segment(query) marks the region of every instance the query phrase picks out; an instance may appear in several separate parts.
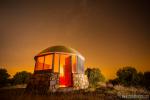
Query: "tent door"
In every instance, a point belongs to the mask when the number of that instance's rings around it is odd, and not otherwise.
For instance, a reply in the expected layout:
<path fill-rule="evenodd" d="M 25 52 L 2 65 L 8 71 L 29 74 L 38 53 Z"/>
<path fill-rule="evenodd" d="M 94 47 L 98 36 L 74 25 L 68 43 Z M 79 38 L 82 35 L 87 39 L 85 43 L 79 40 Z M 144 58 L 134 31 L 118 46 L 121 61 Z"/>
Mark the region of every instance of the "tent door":
<path fill-rule="evenodd" d="M 72 69 L 71 56 L 67 56 L 69 57 L 66 57 L 63 59 L 65 64 L 63 65 L 65 66 L 61 66 L 60 69 L 60 75 L 61 75 L 59 79 L 60 88 L 61 87 L 67 87 L 72 86 L 72 73 L 71 69 L 72 71 L 71 67 Z"/>

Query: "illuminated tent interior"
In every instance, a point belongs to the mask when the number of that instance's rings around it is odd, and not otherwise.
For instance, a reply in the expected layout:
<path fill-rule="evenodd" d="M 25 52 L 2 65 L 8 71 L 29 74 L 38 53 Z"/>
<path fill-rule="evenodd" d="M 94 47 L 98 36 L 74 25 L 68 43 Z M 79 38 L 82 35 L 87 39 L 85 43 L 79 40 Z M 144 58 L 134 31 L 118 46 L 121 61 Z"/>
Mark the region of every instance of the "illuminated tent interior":
<path fill-rule="evenodd" d="M 77 51 L 71 48 L 63 46 L 52 46 L 54 47 L 50 47 L 44 50 L 37 55 L 35 57 L 35 66 L 34 73 L 49 72 L 58 73 L 59 75 L 59 86 L 62 87 L 68 87 L 73 86 L 73 74 L 75 73 L 79 73 L 84 74 L 84 57 Z"/>

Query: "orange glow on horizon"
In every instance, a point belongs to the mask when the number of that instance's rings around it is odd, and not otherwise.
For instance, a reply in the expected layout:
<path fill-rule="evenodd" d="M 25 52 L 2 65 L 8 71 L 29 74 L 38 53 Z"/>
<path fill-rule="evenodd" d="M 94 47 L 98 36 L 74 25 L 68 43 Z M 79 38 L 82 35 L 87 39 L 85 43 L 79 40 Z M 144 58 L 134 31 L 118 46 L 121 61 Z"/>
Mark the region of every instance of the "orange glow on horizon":
<path fill-rule="evenodd" d="M 101 67 L 95 66 L 97 68 L 99 68 L 104 76 L 105 76 L 106 79 L 112 79 L 116 77 L 116 71 L 120 68 L 124 66 L 130 66 L 128 65 L 122 65 L 114 67 L 112 69 L 102 66 Z M 15 66 L 11 68 L 7 69 L 9 68 L 5 68 L 9 71 L 8 72 L 11 76 L 11 77 L 17 72 L 23 71 L 27 71 L 33 73 L 34 71 L 34 64 L 33 66 L 25 67 L 26 66 L 22 67 L 15 67 Z M 136 68 L 138 72 L 141 71 L 142 72 L 149 71 L 149 69 L 148 68 L 144 68 L 140 66 L 132 66 Z M 85 67 L 85 71 L 87 67 L 87 66 L 86 64 Z M 92 67 L 89 68 L 93 68 L 94 66 Z"/>

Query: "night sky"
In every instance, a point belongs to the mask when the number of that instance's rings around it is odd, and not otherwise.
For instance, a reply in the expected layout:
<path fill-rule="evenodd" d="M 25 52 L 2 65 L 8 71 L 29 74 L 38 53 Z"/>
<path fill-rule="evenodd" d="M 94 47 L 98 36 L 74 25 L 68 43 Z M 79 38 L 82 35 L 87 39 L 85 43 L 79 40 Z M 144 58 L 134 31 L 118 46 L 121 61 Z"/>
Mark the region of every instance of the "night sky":
<path fill-rule="evenodd" d="M 138 71 L 150 71 L 150 18 L 149 3 L 143 0 L 78 0 L 53 0 L 43 1 L 45 0 L 37 1 L 37 0 L 28 2 L 8 0 L 3 0 L 5 1 L 0 1 L 0 67 L 7 69 L 10 74 L 15 74 L 15 72 L 24 70 L 28 71 L 33 72 L 34 66 L 34 56 L 45 48 L 56 45 L 63 45 L 71 47 L 77 50 L 84 56 L 86 60 L 85 64 L 85 68 L 90 67 L 98 67 L 107 78 L 114 78 L 117 70 L 118 69 L 124 66 L 132 66 L 138 69 Z"/>

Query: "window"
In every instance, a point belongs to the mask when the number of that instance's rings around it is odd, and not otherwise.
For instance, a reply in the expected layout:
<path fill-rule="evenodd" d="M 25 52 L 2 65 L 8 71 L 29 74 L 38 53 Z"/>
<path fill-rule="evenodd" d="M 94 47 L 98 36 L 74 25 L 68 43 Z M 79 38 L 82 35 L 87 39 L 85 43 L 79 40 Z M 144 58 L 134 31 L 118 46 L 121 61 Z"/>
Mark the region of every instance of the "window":
<path fill-rule="evenodd" d="M 64 77 L 64 73 L 65 61 L 66 55 L 60 54 L 60 77 Z"/>
<path fill-rule="evenodd" d="M 59 54 L 54 54 L 54 72 L 59 72 Z"/>
<path fill-rule="evenodd" d="M 52 63 L 53 55 L 44 55 L 46 56 L 41 56 L 37 58 L 35 70 L 43 70 L 52 69 Z"/>
<path fill-rule="evenodd" d="M 42 70 L 43 69 L 44 57 L 45 56 L 40 56 L 42 57 L 38 57 L 37 60 L 35 70 Z"/>
<path fill-rule="evenodd" d="M 76 73 L 77 71 L 76 72 L 77 68 L 76 60 L 77 62 L 76 55 L 72 55 L 72 73 Z"/>
<path fill-rule="evenodd" d="M 45 58 L 44 66 L 44 70 L 48 69 L 52 69 L 52 63 L 53 55 L 46 55 Z"/>
<path fill-rule="evenodd" d="M 77 57 L 77 65 L 78 73 L 84 73 L 84 61 L 79 57 Z"/>

